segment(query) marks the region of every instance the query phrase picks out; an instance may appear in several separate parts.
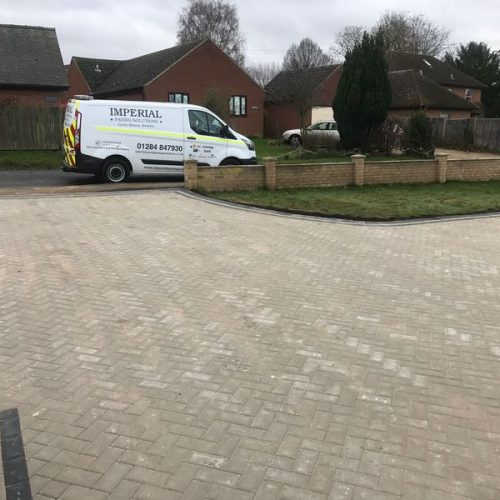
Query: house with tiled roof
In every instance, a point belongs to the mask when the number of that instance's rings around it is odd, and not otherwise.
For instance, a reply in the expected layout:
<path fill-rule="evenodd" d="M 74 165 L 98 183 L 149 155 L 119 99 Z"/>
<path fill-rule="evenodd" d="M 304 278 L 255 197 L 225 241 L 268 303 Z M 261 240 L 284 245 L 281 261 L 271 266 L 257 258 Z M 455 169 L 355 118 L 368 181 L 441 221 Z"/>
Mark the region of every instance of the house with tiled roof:
<path fill-rule="evenodd" d="M 486 87 L 483 83 L 472 77 L 464 73 L 448 63 L 431 56 L 404 52 L 388 51 L 386 54 L 386 59 L 389 71 L 395 71 L 412 70 L 422 76 L 432 81 L 461 98 L 475 105 L 475 109 L 479 111 L 481 100 L 481 91 Z"/>
<path fill-rule="evenodd" d="M 443 87 L 431 79 L 412 69 L 397 71 L 389 71 L 388 75 L 391 88 L 392 100 L 389 117 L 409 117 L 417 110 L 424 109 L 428 117 L 435 118 L 446 117 L 452 119 L 468 119 L 476 108 L 475 104 L 466 100 Z"/>
<path fill-rule="evenodd" d="M 177 102 L 204 105 L 210 91 L 215 90 L 227 104 L 228 116 L 224 117 L 235 130 L 248 135 L 262 136 L 265 92 L 238 64 L 211 41 L 207 39 L 180 45 L 123 61 L 73 57 L 68 72 L 68 77 L 71 85 L 68 95 L 89 94 L 98 99 L 141 100 L 163 102 Z"/>
<path fill-rule="evenodd" d="M 429 117 L 446 117 L 450 119 L 465 119 L 480 113 L 481 91 L 485 85 L 447 63 L 430 56 L 400 52 L 387 52 L 386 57 L 392 94 L 392 102 L 389 117 L 409 117 L 418 110 L 424 109 Z M 332 105 L 342 72 L 342 65 L 330 65 L 300 71 L 282 71 L 266 87 L 265 131 L 268 137 L 280 137 L 284 130 L 299 128 L 300 120 L 294 102 L 294 89 L 299 88 L 302 81 L 315 82 L 317 90 L 312 100 L 311 108 L 307 118 L 307 124 L 333 117 Z"/>
<path fill-rule="evenodd" d="M 61 53 L 55 29 L 44 27 L 0 24 L 0 104 L 51 106 L 60 106 L 63 102 L 62 98 L 64 91 L 68 89 L 68 83 Z"/>

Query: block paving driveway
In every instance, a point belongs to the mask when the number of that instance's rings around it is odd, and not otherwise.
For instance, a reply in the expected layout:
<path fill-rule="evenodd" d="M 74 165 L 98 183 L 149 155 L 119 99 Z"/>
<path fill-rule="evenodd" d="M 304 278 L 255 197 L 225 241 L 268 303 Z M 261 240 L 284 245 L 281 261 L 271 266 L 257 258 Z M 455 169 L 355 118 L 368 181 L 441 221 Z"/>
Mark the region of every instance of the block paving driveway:
<path fill-rule="evenodd" d="M 19 409 L 33 496 L 38 500 L 153 499 L 486 499 L 500 499 L 500 217 L 407 226 L 366 226 L 319 222 L 249 212 L 207 203 L 172 190 L 130 194 L 0 199 L 0 410 Z M 1 476 L 0 499 L 5 495 Z"/>

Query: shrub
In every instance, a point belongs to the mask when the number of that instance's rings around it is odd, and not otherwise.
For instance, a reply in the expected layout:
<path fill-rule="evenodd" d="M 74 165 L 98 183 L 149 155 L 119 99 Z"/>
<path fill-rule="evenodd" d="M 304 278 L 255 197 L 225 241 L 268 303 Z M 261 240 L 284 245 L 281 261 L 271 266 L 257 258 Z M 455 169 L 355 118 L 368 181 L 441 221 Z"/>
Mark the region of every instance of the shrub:
<path fill-rule="evenodd" d="M 321 134 L 307 133 L 303 134 L 303 139 L 302 146 L 307 150 L 318 152 L 332 152 L 337 151 L 339 145 L 333 136 L 325 134 Z"/>
<path fill-rule="evenodd" d="M 371 134 L 370 141 L 370 150 L 374 152 L 382 152 L 386 155 L 390 155 L 396 150 L 400 150 L 402 147 L 402 136 L 405 124 L 403 121 L 394 119 L 387 119 Z"/>
<path fill-rule="evenodd" d="M 403 138 L 403 143 L 405 148 L 427 157 L 433 156 L 434 150 L 432 128 L 431 123 L 424 111 L 419 111 L 411 117 L 407 125 Z"/>

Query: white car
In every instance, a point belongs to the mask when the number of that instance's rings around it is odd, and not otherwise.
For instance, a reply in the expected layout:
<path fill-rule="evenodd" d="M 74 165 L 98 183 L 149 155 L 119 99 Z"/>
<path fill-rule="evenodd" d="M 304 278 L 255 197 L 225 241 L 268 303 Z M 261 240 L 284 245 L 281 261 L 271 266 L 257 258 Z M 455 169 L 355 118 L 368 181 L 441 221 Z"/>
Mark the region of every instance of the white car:
<path fill-rule="evenodd" d="M 313 124 L 306 128 L 305 132 L 317 135 L 323 135 L 326 137 L 333 137 L 335 141 L 340 142 L 340 136 L 337 127 L 337 123 L 333 120 L 327 120 L 325 121 L 320 121 Z M 284 132 L 282 137 L 283 141 L 295 146 L 300 146 L 302 143 L 302 133 L 300 129 L 292 129 Z"/>

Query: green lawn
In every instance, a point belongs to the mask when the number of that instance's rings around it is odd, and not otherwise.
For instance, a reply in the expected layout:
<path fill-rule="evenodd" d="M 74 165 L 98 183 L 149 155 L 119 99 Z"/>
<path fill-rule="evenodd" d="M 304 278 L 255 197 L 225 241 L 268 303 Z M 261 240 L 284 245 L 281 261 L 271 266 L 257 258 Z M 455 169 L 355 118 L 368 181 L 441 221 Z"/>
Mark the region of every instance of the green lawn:
<path fill-rule="evenodd" d="M 62 151 L 0 151 L 0 170 L 7 170 L 14 169 L 18 170 L 35 169 L 59 169 L 63 160 L 63 155 Z"/>
<path fill-rule="evenodd" d="M 212 193 L 214 197 L 229 201 L 302 213 L 372 220 L 383 220 L 466 214 L 494 211 L 500 211 L 500 181 L 488 182 L 451 182 L 444 184 L 422 184 L 356 187 L 303 189 L 291 189 L 271 191 L 261 190 L 250 192 L 238 192 Z"/>
<path fill-rule="evenodd" d="M 269 156 L 274 157 L 281 157 L 278 162 L 286 164 L 291 163 L 309 163 L 332 162 L 351 162 L 351 154 L 344 151 L 340 151 L 332 153 L 321 153 L 313 155 L 305 155 L 300 156 L 292 153 L 295 149 L 287 144 L 281 143 L 277 140 L 263 139 L 252 139 L 255 144 L 258 161 L 261 164 L 264 158 Z M 389 156 L 378 155 L 367 155 L 367 161 L 383 161 L 399 159 L 423 159 L 419 157 L 406 155 Z"/>

